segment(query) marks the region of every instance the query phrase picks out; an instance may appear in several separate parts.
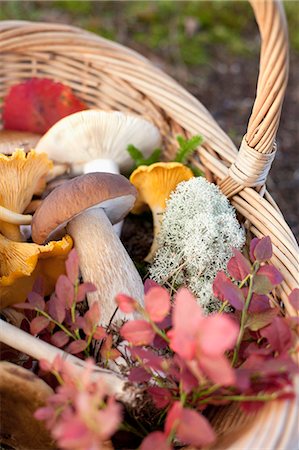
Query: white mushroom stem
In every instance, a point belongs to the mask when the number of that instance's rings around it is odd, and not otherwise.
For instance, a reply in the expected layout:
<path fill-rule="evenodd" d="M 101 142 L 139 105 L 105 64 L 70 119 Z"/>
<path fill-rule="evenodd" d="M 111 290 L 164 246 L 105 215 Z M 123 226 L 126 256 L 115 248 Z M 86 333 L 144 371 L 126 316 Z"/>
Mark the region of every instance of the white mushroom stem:
<path fill-rule="evenodd" d="M 119 167 L 117 163 L 111 159 L 106 159 L 103 158 L 99 159 L 95 159 L 88 162 L 84 164 L 83 169 L 83 173 L 85 174 L 95 172 L 105 172 L 109 173 L 120 174 L 120 170 Z M 123 221 L 122 221 L 114 225 L 113 226 L 114 231 L 119 237 L 121 234 L 123 223 Z"/>
<path fill-rule="evenodd" d="M 152 210 L 153 224 L 153 240 L 150 251 L 146 257 L 144 259 L 145 261 L 150 263 L 153 261 L 155 254 L 159 247 L 158 242 L 158 236 L 160 232 L 163 214 L 165 212 L 165 208 L 159 207 L 152 207 L 151 210 Z"/>
<path fill-rule="evenodd" d="M 6 208 L 2 206 L 0 206 L 0 220 L 11 224 L 20 225 L 26 225 L 31 224 L 32 219 L 32 215 L 25 215 L 17 213 Z"/>
<path fill-rule="evenodd" d="M 59 355 L 65 360 L 73 366 L 75 372 L 80 375 L 86 366 L 84 361 L 49 344 L 39 339 L 34 337 L 20 329 L 0 319 L 0 342 L 1 342 L 9 346 L 38 360 L 44 359 L 51 363 L 54 361 L 55 357 Z M 128 388 L 128 381 L 125 379 L 110 371 L 94 365 L 94 377 L 104 382 L 111 394 L 115 395 L 117 399 L 131 406 L 134 402 L 135 398 L 139 391 L 133 387 Z"/>
<path fill-rule="evenodd" d="M 103 209 L 99 208 L 90 209 L 75 217 L 67 226 L 67 230 L 74 240 L 75 246 L 79 254 L 80 266 L 84 281 L 92 282 L 96 287 L 98 292 L 87 294 L 89 306 L 95 301 L 99 302 L 101 311 L 101 325 L 108 326 L 117 306 L 115 300 L 116 295 L 120 293 L 124 293 L 131 296 L 141 303 L 143 302 L 144 289 L 142 281 L 131 259 L 122 244 L 119 238 L 115 233 L 112 226 Z M 128 319 L 128 315 L 118 310 L 115 319 L 118 321 L 123 318 Z"/>

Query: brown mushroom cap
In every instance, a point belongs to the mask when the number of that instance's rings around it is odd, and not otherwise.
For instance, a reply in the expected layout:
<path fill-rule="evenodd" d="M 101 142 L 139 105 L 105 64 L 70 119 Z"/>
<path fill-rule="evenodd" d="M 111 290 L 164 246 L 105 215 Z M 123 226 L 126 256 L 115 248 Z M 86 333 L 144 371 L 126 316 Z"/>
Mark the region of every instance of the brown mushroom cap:
<path fill-rule="evenodd" d="M 52 440 L 43 423 L 35 419 L 33 415 L 37 408 L 43 406 L 48 396 L 52 395 L 53 391 L 46 383 L 31 372 L 19 366 L 3 360 L 0 364 L 0 396 L 1 400 L 0 415 L 1 431 L 0 444 L 8 446 L 4 448 L 11 448 L 20 450 L 39 449 L 52 449 L 56 448 Z"/>
<path fill-rule="evenodd" d="M 52 191 L 44 200 L 33 216 L 32 225 L 32 238 L 35 243 L 43 243 L 52 236 L 62 232 L 69 221 L 82 212 L 90 208 L 97 207 L 104 209 L 107 216 L 112 224 L 121 221 L 132 208 L 136 199 L 137 193 L 135 188 L 124 176 L 107 173 L 90 173 L 72 179 L 64 183 Z"/>

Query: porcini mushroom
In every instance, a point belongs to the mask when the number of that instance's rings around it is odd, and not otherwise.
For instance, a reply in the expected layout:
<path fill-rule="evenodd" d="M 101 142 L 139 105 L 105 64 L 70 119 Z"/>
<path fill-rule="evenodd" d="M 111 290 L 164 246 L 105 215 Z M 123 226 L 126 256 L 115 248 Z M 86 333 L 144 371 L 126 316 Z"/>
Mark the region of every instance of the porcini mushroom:
<path fill-rule="evenodd" d="M 23 131 L 7 130 L 0 130 L 0 153 L 9 155 L 13 153 L 17 149 L 22 149 L 26 152 L 34 148 L 41 136 L 38 134 Z"/>
<path fill-rule="evenodd" d="M 32 243 L 15 242 L 8 239 L 0 234 L 0 309 L 1 309 L 13 304 L 25 301 L 28 294 L 32 289 L 34 282 L 39 275 L 44 277 L 46 295 L 49 294 L 54 290 L 55 284 L 59 275 L 65 273 L 65 260 L 72 247 L 72 240 L 70 236 L 65 236 L 62 240 L 50 242 L 46 245 L 39 245 Z"/>
<path fill-rule="evenodd" d="M 0 153 L 0 205 L 2 208 L 3 215 L 6 209 L 21 215 L 30 202 L 33 194 L 43 189 L 45 182 L 45 177 L 52 166 L 52 162 L 48 158 L 46 154 L 36 154 L 33 150 L 26 154 L 23 150 L 17 150 L 10 157 Z M 10 219 L 4 218 L 0 211 L 0 232 L 10 239 L 17 241 L 21 241 L 22 237 L 19 226 L 20 223 L 30 223 L 31 218 L 26 217 L 29 221 L 22 222 L 22 217 L 19 222 L 13 222 L 13 214 L 10 215 Z M 27 220 L 24 216 L 23 220 Z"/>
<path fill-rule="evenodd" d="M 140 166 L 131 174 L 130 181 L 137 189 L 138 193 L 138 197 L 132 212 L 138 214 L 142 212 L 147 204 L 150 208 L 153 216 L 154 232 L 153 242 L 149 253 L 145 259 L 146 262 L 151 262 L 158 247 L 157 237 L 160 231 L 162 215 L 166 207 L 166 201 L 171 193 L 180 182 L 188 180 L 194 176 L 192 170 L 180 163 L 174 162 L 160 162 L 147 166 Z"/>
<path fill-rule="evenodd" d="M 108 112 L 96 110 L 87 110 L 72 114 L 58 121 L 39 141 L 36 146 L 36 152 L 46 152 L 53 161 L 63 163 L 69 163 L 74 174 L 97 172 L 119 173 L 120 169 L 126 171 L 132 166 L 132 161 L 127 149 L 128 144 L 132 144 L 139 148 L 145 156 L 149 156 L 153 149 L 160 145 L 161 139 L 159 131 L 153 124 L 138 116 L 130 115 L 117 111 Z"/>
<path fill-rule="evenodd" d="M 137 194 L 136 190 L 126 178 L 120 175 L 105 173 L 91 173 L 71 179 L 53 190 L 44 200 L 33 216 L 32 227 L 32 237 L 35 242 L 42 243 L 66 228 L 68 233 L 73 237 L 75 246 L 78 251 L 81 271 L 85 281 L 91 282 L 97 287 L 97 292 L 87 294 L 89 305 L 98 300 L 101 307 L 101 324 L 107 325 L 116 310 L 115 296 L 122 292 L 127 294 L 142 302 L 143 298 L 143 283 L 133 263 L 111 225 L 123 219 L 133 206 Z M 116 315 L 116 319 L 124 318 L 119 310 Z"/>
<path fill-rule="evenodd" d="M 9 448 L 21 450 L 38 449 L 55 449 L 56 447 L 50 435 L 46 429 L 43 422 L 36 420 L 33 416 L 36 409 L 44 405 L 48 397 L 53 394 L 53 390 L 42 380 L 29 370 L 15 364 L 5 361 L 0 361 L 0 394 L 1 402 L 0 413 L 1 433 L 0 444 L 6 446 L 3 448 Z"/>

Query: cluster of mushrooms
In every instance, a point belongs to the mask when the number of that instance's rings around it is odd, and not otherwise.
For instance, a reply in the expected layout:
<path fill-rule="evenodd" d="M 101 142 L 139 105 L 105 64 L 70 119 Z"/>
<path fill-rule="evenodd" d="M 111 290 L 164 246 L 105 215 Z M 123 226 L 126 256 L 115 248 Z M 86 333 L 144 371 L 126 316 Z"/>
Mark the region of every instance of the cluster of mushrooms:
<path fill-rule="evenodd" d="M 119 172 L 127 173 L 133 163 L 127 151 L 128 144 L 132 144 L 142 151 L 145 158 L 162 143 L 160 133 L 154 125 L 141 118 L 119 112 L 106 112 L 95 110 L 86 110 L 66 117 L 58 122 L 42 137 L 28 133 L 0 131 L 0 309 L 5 313 L 10 305 L 25 301 L 35 281 L 41 274 L 44 278 L 46 294 L 53 292 L 58 276 L 64 272 L 65 259 L 74 244 L 79 255 L 80 269 L 83 280 L 93 283 L 97 290 L 87 296 L 89 307 L 95 300 L 101 304 L 101 326 L 108 326 L 112 317 L 115 322 L 125 317 L 118 310 L 115 315 L 115 296 L 119 293 L 126 293 L 142 303 L 144 292 L 143 283 L 132 261 L 120 240 L 121 221 L 131 211 L 138 214 L 148 207 L 153 211 L 154 239 L 151 250 L 146 260 L 151 261 L 157 248 L 157 238 L 161 221 L 161 215 L 165 209 L 167 199 L 179 182 L 193 178 L 193 172 L 181 163 L 156 163 L 149 166 L 140 166 L 131 174 L 130 181 Z M 50 345 L 41 341 L 36 345 L 36 339 L 20 330 L 11 331 L 8 324 L 1 321 L 0 340 L 10 345 L 14 338 L 18 343 L 15 348 L 31 348 L 33 357 L 52 355 Z M 128 392 L 124 387 L 124 381 L 109 375 L 108 380 L 116 394 L 123 401 Z M 5 362 L 0 371 L 6 374 L 14 370 Z M 21 368 L 15 377 L 23 376 Z M 45 397 L 49 394 L 46 386 Z"/>

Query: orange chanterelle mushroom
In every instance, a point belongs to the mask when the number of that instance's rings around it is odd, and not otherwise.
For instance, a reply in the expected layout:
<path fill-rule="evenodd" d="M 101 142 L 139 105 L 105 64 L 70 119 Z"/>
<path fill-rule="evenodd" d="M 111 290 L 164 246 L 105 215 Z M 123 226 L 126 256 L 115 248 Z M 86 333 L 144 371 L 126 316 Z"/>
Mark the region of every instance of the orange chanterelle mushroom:
<path fill-rule="evenodd" d="M 17 241 L 21 241 L 22 237 L 19 226 L 22 224 L 27 224 L 31 223 L 31 215 L 23 215 L 24 211 L 29 204 L 33 195 L 41 193 L 45 187 L 46 177 L 53 164 L 48 158 L 46 154 L 36 154 L 33 150 L 26 154 L 23 150 L 16 150 L 10 157 L 0 153 L 0 232 L 8 238 Z"/>
<path fill-rule="evenodd" d="M 65 272 L 65 260 L 72 247 L 72 241 L 71 237 L 67 235 L 60 241 L 52 241 L 45 245 L 39 245 L 32 243 L 15 242 L 8 239 L 0 233 L 0 309 L 1 309 L 13 304 L 25 301 L 29 292 L 30 292 L 37 277 L 42 276 L 45 283 L 45 293 L 49 294 L 54 290 L 55 284 L 59 275 Z"/>

